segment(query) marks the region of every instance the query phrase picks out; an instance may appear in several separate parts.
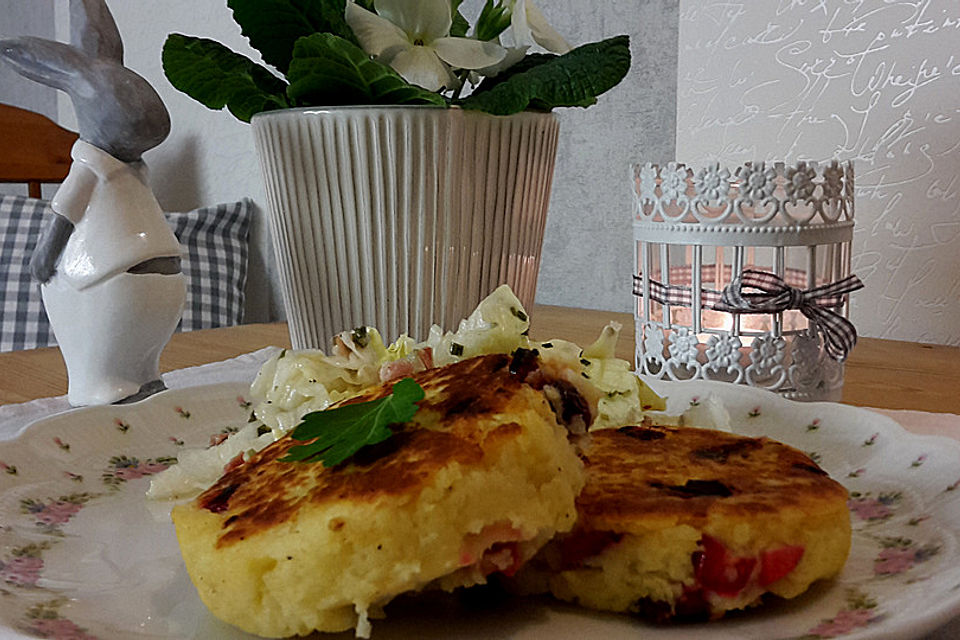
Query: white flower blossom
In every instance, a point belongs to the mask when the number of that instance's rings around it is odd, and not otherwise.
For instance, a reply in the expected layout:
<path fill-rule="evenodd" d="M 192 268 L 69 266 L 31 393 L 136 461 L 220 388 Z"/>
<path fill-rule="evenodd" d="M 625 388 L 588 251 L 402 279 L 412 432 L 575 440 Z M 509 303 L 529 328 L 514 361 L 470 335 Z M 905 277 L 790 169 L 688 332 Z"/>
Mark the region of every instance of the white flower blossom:
<path fill-rule="evenodd" d="M 374 0 L 375 14 L 350 1 L 346 3 L 345 18 L 364 50 L 395 70 L 407 81 L 431 91 L 447 90 L 459 86 L 459 82 L 451 69 L 479 69 L 499 63 L 506 56 L 506 51 L 496 43 L 479 41 L 474 39 L 448 36 L 453 21 L 449 0 Z"/>
<path fill-rule="evenodd" d="M 508 4 L 511 5 L 511 30 L 516 47 L 536 44 L 551 52 L 561 54 L 568 52 L 571 48 L 564 38 L 550 26 L 542 12 L 534 4 L 532 0 L 508 0 Z"/>
<path fill-rule="evenodd" d="M 501 61 L 492 65 L 475 70 L 477 75 L 487 77 L 494 77 L 512 66 L 524 58 L 527 54 L 528 46 L 523 46 L 517 47 L 505 42 L 501 41 L 501 46 L 505 48 L 506 53 Z M 474 80 L 475 85 L 479 80 Z"/>

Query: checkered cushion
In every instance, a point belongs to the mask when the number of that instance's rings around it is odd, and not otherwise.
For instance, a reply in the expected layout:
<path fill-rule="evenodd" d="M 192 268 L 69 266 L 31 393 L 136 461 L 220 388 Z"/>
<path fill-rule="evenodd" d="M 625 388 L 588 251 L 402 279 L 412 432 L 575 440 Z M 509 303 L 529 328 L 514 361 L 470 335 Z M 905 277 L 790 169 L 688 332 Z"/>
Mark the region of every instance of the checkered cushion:
<path fill-rule="evenodd" d="M 188 280 L 187 300 L 179 329 L 185 331 L 238 324 L 242 320 L 247 263 L 251 202 L 246 199 L 239 202 L 218 205 L 180 213 L 167 213 L 168 221 L 181 243 L 183 252 L 182 269 Z M 44 225 L 52 214 L 47 202 L 21 196 L 0 195 L 0 351 L 26 349 L 57 344 L 42 305 L 39 287 L 29 274 L 29 258 Z"/>
<path fill-rule="evenodd" d="M 168 213 L 167 218 L 182 246 L 182 269 L 188 280 L 188 293 L 180 327 L 183 331 L 236 325 L 242 321 L 248 254 L 248 237 L 251 215 L 251 200 L 245 199 L 238 202 L 222 204 L 182 213 Z"/>
<path fill-rule="evenodd" d="M 44 201 L 25 197 L 0 195 L 0 351 L 26 349 L 55 343 L 41 300 L 39 285 L 33 281 L 29 268 L 29 259 L 42 227 L 47 220 L 48 205 Z"/>

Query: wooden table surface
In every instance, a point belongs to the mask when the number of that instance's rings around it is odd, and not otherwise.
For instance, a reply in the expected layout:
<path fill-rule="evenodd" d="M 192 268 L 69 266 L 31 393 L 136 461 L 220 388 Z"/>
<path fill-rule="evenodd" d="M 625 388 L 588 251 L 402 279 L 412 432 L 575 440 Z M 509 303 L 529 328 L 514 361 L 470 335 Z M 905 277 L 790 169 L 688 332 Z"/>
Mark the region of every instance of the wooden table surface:
<path fill-rule="evenodd" d="M 861 338 L 847 362 L 843 398 L 847 404 L 894 409 L 909 409 L 960 414 L 960 348 L 867 338 Z M 225 359 L 272 345 L 290 347 L 286 324 L 269 324 L 252 324 L 229 328 L 197 331 L 175 335 L 161 357 L 161 370 L 167 371 Z M 23 402 L 38 398 L 65 394 L 67 388 L 65 368 L 57 348 L 0 353 L 0 404 Z M 618 347 L 618 355 L 632 363 L 634 346 L 633 315 L 627 314 L 536 305 L 531 315 L 531 336 L 537 339 L 564 338 L 585 346 L 593 341 L 607 322 L 614 319 L 623 325 L 622 337 Z"/>

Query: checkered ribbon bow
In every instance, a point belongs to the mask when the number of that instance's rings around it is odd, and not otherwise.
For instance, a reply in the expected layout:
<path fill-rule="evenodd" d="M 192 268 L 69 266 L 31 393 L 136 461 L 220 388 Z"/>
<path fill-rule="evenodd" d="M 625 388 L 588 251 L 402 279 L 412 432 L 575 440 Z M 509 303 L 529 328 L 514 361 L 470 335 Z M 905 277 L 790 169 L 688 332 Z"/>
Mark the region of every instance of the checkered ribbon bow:
<path fill-rule="evenodd" d="M 857 335 L 854 325 L 846 318 L 832 309 L 843 303 L 843 296 L 864 286 L 857 276 L 852 275 L 835 282 L 804 290 L 789 286 L 783 279 L 772 273 L 748 269 L 724 288 L 720 300 L 712 307 L 720 311 L 739 314 L 748 313 L 777 313 L 788 310 L 798 310 L 820 329 L 823 335 L 827 353 L 836 360 L 842 362 L 856 343 Z M 744 291 L 753 288 L 757 291 Z"/>

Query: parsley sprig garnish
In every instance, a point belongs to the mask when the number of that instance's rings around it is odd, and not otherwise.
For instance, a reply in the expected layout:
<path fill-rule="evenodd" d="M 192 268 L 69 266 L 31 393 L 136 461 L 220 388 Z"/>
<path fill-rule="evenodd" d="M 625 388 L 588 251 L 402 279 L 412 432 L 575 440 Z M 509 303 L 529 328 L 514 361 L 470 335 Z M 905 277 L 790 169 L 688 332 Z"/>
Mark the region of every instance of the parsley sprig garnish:
<path fill-rule="evenodd" d="M 292 447 L 280 461 L 291 462 L 320 462 L 327 467 L 332 467 L 348 459 L 363 447 L 383 442 L 394 434 L 389 425 L 410 421 L 419 408 L 416 403 L 424 398 L 424 390 L 411 378 L 404 378 L 393 385 L 391 395 L 375 400 L 345 405 L 331 409 L 307 414 L 291 434 L 292 438 L 299 441 L 314 440 L 308 444 Z"/>

